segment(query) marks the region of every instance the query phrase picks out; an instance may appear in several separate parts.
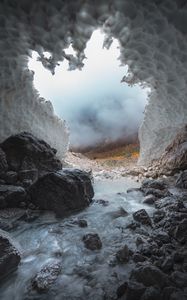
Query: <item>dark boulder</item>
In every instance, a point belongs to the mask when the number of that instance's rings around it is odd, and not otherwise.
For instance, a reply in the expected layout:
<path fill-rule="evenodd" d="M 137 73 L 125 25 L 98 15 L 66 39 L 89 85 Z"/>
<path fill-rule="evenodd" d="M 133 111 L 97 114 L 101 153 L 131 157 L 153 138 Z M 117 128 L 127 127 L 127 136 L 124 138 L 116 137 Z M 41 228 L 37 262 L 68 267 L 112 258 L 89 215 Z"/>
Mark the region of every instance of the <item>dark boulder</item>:
<path fill-rule="evenodd" d="M 171 279 L 174 284 L 179 288 L 182 288 L 187 287 L 187 273 L 185 273 L 178 271 L 176 271 L 171 274 Z"/>
<path fill-rule="evenodd" d="M 167 277 L 160 269 L 155 266 L 148 264 L 146 264 L 135 268 L 131 273 L 131 279 L 135 280 L 143 284 L 148 287 L 151 286 L 158 286 L 162 288 L 163 287 L 167 285 L 168 278 Z"/>
<path fill-rule="evenodd" d="M 4 181 L 5 179 L 6 184 L 15 185 L 16 185 L 16 184 L 18 180 L 18 176 L 17 172 L 13 171 L 10 171 L 6 172 L 6 173 L 4 177 Z"/>
<path fill-rule="evenodd" d="M 144 285 L 140 283 L 133 281 L 129 281 L 128 284 L 126 295 L 126 300 L 136 300 L 141 299 L 141 297 L 145 291 L 146 289 Z"/>
<path fill-rule="evenodd" d="M 38 178 L 38 170 L 36 169 L 32 169 L 28 170 L 20 170 L 18 176 L 19 176 L 19 180 L 22 181 L 29 180 L 33 182 L 37 180 Z"/>
<path fill-rule="evenodd" d="M 90 250 L 98 250 L 102 248 L 102 243 L 98 234 L 93 234 L 92 233 L 84 235 L 82 240 L 83 240 L 85 247 Z"/>
<path fill-rule="evenodd" d="M 35 205 L 41 209 L 54 211 L 58 216 L 65 216 L 69 214 L 87 207 L 90 203 L 94 194 L 93 189 L 89 175 L 86 172 L 75 169 L 63 169 L 63 171 L 56 172 L 47 174 L 40 178 L 32 185 L 28 191 L 31 201 Z"/>
<path fill-rule="evenodd" d="M 152 226 L 151 220 L 148 214 L 145 209 L 140 209 L 142 210 L 139 210 L 134 213 L 133 212 L 133 217 L 135 221 L 139 222 L 144 225 L 147 225 Z"/>
<path fill-rule="evenodd" d="M 145 204 L 151 205 L 154 204 L 157 199 L 157 197 L 153 196 L 155 195 L 150 194 L 148 195 L 147 195 L 143 201 L 144 205 Z"/>
<path fill-rule="evenodd" d="M 155 287 L 151 287 L 153 286 L 149 287 L 148 287 L 144 293 L 141 298 L 141 300 L 156 300 L 160 299 L 161 295 L 161 293 L 159 289 Z"/>
<path fill-rule="evenodd" d="M 124 245 L 124 247 L 122 249 L 118 250 L 116 254 L 116 258 L 119 263 L 127 263 L 129 261 L 130 253 L 129 249 L 127 245 Z"/>
<path fill-rule="evenodd" d="M 62 169 L 62 165 L 60 161 L 56 156 L 56 150 L 52 148 L 44 141 L 37 138 L 30 133 L 25 132 L 11 136 L 4 141 L 1 145 L 2 150 L 5 152 L 8 165 L 10 170 L 18 171 L 21 170 L 25 170 L 38 169 L 40 175 L 41 175 L 47 172 L 56 171 Z"/>
<path fill-rule="evenodd" d="M 8 168 L 7 160 L 6 159 L 6 155 L 4 151 L 0 148 L 0 174 L 6 172 Z"/>
<path fill-rule="evenodd" d="M 26 199 L 26 194 L 25 189 L 19 186 L 7 185 L 0 185 L 0 209 L 5 208 L 10 208 L 19 207 L 21 203 L 25 201 Z"/>
<path fill-rule="evenodd" d="M 178 177 L 176 181 L 176 187 L 180 188 L 187 189 L 187 170 L 185 170 L 185 171 L 181 173 Z"/>
<path fill-rule="evenodd" d="M 21 257 L 20 250 L 19 252 L 18 247 L 15 243 L 10 237 L 7 233 L 2 230 L 0 230 L 0 280 L 4 279 L 4 278 L 12 272 L 15 271 L 19 263 L 20 263 Z"/>
<path fill-rule="evenodd" d="M 166 183 L 162 180 L 160 179 L 154 180 L 146 179 L 144 180 L 143 180 L 141 188 L 141 190 L 152 188 L 151 189 L 165 190 L 167 187 Z"/>
<path fill-rule="evenodd" d="M 32 285 L 33 289 L 37 290 L 39 293 L 43 293 L 48 291 L 52 285 L 53 285 L 61 271 L 61 266 L 58 261 L 57 263 L 55 260 L 55 262 L 51 262 L 44 266 L 35 276 L 32 280 Z"/>

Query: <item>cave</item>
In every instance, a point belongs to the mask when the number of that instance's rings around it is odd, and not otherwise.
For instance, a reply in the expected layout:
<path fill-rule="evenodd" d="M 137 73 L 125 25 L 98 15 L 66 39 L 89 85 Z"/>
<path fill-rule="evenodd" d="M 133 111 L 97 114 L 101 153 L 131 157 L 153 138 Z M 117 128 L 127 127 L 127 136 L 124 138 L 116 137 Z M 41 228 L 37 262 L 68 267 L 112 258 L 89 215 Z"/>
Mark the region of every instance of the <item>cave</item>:
<path fill-rule="evenodd" d="M 22 0 L 1 0 L 0 5 L 0 190 L 0 237 L 2 261 L 0 265 L 0 279 L 6 274 L 11 277 L 0 285 L 0 295 L 2 300 L 17 299 L 127 299 L 159 299 L 187 299 L 186 272 L 187 261 L 186 250 L 187 211 L 186 202 L 187 174 L 187 48 L 187 0 L 107 0 L 40 0 L 36 1 Z M 100 28 L 105 33 L 105 47 L 109 48 L 114 38 L 120 43 L 120 64 L 128 66 L 128 73 L 122 77 L 121 81 L 132 86 L 138 83 L 150 90 L 142 124 L 139 130 L 140 154 L 137 167 L 121 175 L 114 184 L 110 182 L 112 174 L 105 175 L 110 181 L 99 181 L 95 175 L 95 196 L 93 204 L 89 206 L 94 196 L 91 173 L 66 167 L 65 157 L 69 146 L 69 133 L 66 121 L 56 115 L 51 102 L 42 98 L 33 83 L 34 74 L 27 66 L 33 51 L 37 53 L 38 59 L 47 70 L 53 74 L 58 64 L 64 60 L 68 61 L 70 70 L 84 68 L 85 48 L 93 32 Z M 11 239 L 17 238 L 21 246 L 29 245 L 22 257 L 20 247 Z M 40 210 L 53 211 L 57 216 L 46 213 L 44 222 Z M 69 54 L 65 51 L 71 44 L 75 54 Z M 17 298 L 12 291 L 15 286 L 17 291 Z M 127 263 L 130 271 L 124 270 Z M 10 208 L 13 215 L 9 220 Z M 29 227 L 30 222 L 35 222 L 33 226 Z M 59 195 L 63 195 L 63 204 Z M 69 217 L 70 210 L 74 214 Z M 125 176 L 135 176 L 134 179 Z M 21 259 L 22 263 L 17 270 Z M 54 196 L 54 202 L 50 202 Z"/>

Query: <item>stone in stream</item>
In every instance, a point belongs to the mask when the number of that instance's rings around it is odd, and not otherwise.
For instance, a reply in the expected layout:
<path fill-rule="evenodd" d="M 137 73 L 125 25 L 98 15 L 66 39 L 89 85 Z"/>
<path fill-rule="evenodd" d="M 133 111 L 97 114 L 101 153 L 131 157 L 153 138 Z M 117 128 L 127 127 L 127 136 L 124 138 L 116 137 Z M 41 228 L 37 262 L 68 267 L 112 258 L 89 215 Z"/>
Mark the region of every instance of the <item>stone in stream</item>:
<path fill-rule="evenodd" d="M 152 188 L 151 189 L 161 190 L 165 190 L 167 187 L 166 183 L 162 180 L 160 179 L 154 180 L 146 179 L 144 180 L 143 181 L 141 186 L 141 190 L 148 189 Z"/>
<path fill-rule="evenodd" d="M 28 192 L 32 203 L 38 207 L 43 210 L 51 210 L 55 212 L 59 217 L 65 216 L 82 209 L 86 207 L 90 204 L 94 194 L 92 184 L 89 176 L 86 172 L 76 169 L 64 169 L 58 172 L 49 173 L 38 179 L 30 188 Z"/>
<path fill-rule="evenodd" d="M 10 208 L 19 207 L 20 203 L 24 202 L 26 199 L 26 193 L 24 188 L 19 186 L 7 185 L 0 185 L 0 209 L 6 208 Z"/>
<path fill-rule="evenodd" d="M 134 220 L 139 222 L 144 225 L 147 225 L 152 226 L 152 223 L 150 218 L 148 214 L 145 209 L 140 209 L 142 210 L 139 210 L 134 213 L 133 212 L 133 216 Z"/>
<path fill-rule="evenodd" d="M 118 250 L 116 254 L 116 258 L 119 263 L 127 263 L 129 261 L 130 253 L 129 249 L 127 245 L 124 245 L 124 247 L 122 249 Z"/>
<path fill-rule="evenodd" d="M 102 243 L 98 234 L 89 233 L 89 234 L 84 235 L 82 240 L 83 240 L 85 247 L 90 250 L 98 250 L 102 248 Z"/>
<path fill-rule="evenodd" d="M 144 204 L 149 204 L 150 205 L 154 204 L 157 199 L 157 197 L 153 196 L 155 195 L 150 194 L 148 195 L 147 195 L 143 201 Z"/>
<path fill-rule="evenodd" d="M 51 262 L 44 266 L 42 268 L 35 276 L 32 280 L 31 282 L 33 289 L 37 290 L 39 293 L 43 293 L 47 292 L 54 283 L 56 280 L 61 271 L 61 267 L 60 263 L 55 261 L 56 262 Z"/>
<path fill-rule="evenodd" d="M 4 279 L 8 275 L 14 271 L 15 271 L 19 264 L 21 259 L 21 255 L 18 245 L 17 246 L 15 242 L 8 234 L 8 233 L 2 230 L 0 230 L 0 280 Z"/>
<path fill-rule="evenodd" d="M 11 136 L 4 141 L 1 145 L 2 149 L 6 155 L 6 159 L 10 170 L 16 171 L 25 170 L 30 170 L 37 169 L 40 176 L 48 172 L 60 170 L 62 169 L 62 165 L 59 159 L 57 159 L 56 154 L 57 151 L 44 141 L 37 138 L 30 133 L 26 132 L 24 132 Z"/>

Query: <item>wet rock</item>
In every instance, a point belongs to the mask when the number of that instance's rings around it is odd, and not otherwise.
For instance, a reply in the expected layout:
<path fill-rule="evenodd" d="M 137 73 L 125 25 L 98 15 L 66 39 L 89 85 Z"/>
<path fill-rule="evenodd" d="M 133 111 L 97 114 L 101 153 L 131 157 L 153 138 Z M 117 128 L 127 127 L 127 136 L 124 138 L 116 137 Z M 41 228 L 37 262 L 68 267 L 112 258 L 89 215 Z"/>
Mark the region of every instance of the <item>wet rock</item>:
<path fill-rule="evenodd" d="M 133 222 L 131 222 L 125 227 L 132 230 L 135 230 L 140 227 L 140 224 L 137 222 L 131 221 Z"/>
<path fill-rule="evenodd" d="M 164 210 L 156 210 L 153 214 L 153 219 L 154 223 L 158 223 L 159 222 L 164 218 L 166 214 Z"/>
<path fill-rule="evenodd" d="M 161 298 L 162 300 L 166 300 L 170 299 L 171 294 L 175 291 L 176 291 L 176 288 L 172 286 L 167 286 L 169 287 L 165 287 L 162 292 Z M 177 299 L 179 300 L 181 298 Z"/>
<path fill-rule="evenodd" d="M 21 184 L 25 189 L 27 189 L 31 186 L 33 182 L 31 180 L 25 179 L 24 179 Z"/>
<path fill-rule="evenodd" d="M 187 273 L 185 273 L 178 271 L 174 271 L 171 275 L 171 279 L 174 284 L 179 288 L 187 287 Z"/>
<path fill-rule="evenodd" d="M 108 214 L 114 219 L 121 217 L 125 217 L 129 214 L 128 213 L 123 207 L 119 207 L 116 211 L 109 212 Z"/>
<path fill-rule="evenodd" d="M 162 270 L 167 273 L 173 270 L 173 262 L 174 264 L 172 257 L 167 257 L 162 264 L 161 267 Z"/>
<path fill-rule="evenodd" d="M 174 236 L 177 240 L 181 242 L 181 240 L 184 244 L 187 240 L 187 218 L 186 218 L 182 220 L 177 226 L 174 231 Z"/>
<path fill-rule="evenodd" d="M 134 213 L 133 212 L 133 216 L 134 220 L 139 222 L 144 225 L 147 225 L 152 226 L 152 223 L 150 218 L 148 214 L 145 209 L 140 209 L 142 210 L 139 210 Z"/>
<path fill-rule="evenodd" d="M 147 189 L 151 189 L 149 188 L 153 189 L 160 190 L 165 190 L 167 187 L 166 183 L 162 180 L 160 179 L 154 180 L 146 179 L 144 180 L 143 180 L 141 188 L 142 190 Z"/>
<path fill-rule="evenodd" d="M 129 190 L 128 188 L 126 192 L 128 193 L 137 192 L 141 192 L 141 189 L 139 188 L 129 188 Z"/>
<path fill-rule="evenodd" d="M 18 247 L 14 241 L 7 233 L 2 230 L 0 230 L 0 280 L 1 280 L 14 271 L 15 271 L 20 262 L 21 258 L 21 254 L 19 249 L 18 251 Z"/>
<path fill-rule="evenodd" d="M 132 257 L 133 261 L 136 263 L 141 262 L 143 262 L 148 258 L 144 256 L 139 253 L 134 253 Z"/>
<path fill-rule="evenodd" d="M 129 260 L 130 254 L 129 249 L 127 245 L 123 245 L 125 246 L 116 253 L 116 258 L 119 263 L 127 263 Z"/>
<path fill-rule="evenodd" d="M 177 196 L 167 196 L 169 197 L 165 197 L 156 201 L 155 203 L 155 207 L 158 209 L 166 208 L 167 207 L 173 205 L 171 204 L 176 204 L 176 203 L 178 200 Z"/>
<path fill-rule="evenodd" d="M 6 154 L 5 153 L 2 149 L 1 147 L 0 149 L 0 174 L 4 173 L 8 170 L 8 166 L 6 158 Z"/>
<path fill-rule="evenodd" d="M 117 298 L 121 298 L 126 292 L 127 290 L 128 284 L 129 283 L 125 282 L 123 284 L 118 287 L 116 294 L 117 294 Z"/>
<path fill-rule="evenodd" d="M 141 298 L 141 300 L 157 300 L 161 298 L 160 295 L 161 297 L 161 292 L 158 288 L 154 287 L 148 287 L 145 291 Z"/>
<path fill-rule="evenodd" d="M 61 271 L 61 265 L 58 263 L 60 262 L 50 262 L 50 263 L 44 266 L 35 276 L 32 280 L 32 285 L 33 289 L 37 290 L 39 293 L 43 293 L 48 291 L 52 285 L 53 285 Z"/>
<path fill-rule="evenodd" d="M 154 195 L 150 194 L 151 195 L 147 195 L 144 200 L 143 203 L 145 204 L 149 204 L 150 205 L 154 204 L 154 203 L 157 199 Z"/>
<path fill-rule="evenodd" d="M 169 243 L 170 242 L 170 238 L 168 234 L 164 231 L 160 230 L 160 231 L 153 234 L 154 238 L 154 240 L 158 241 L 156 240 L 158 240 L 165 244 L 165 243 Z"/>
<path fill-rule="evenodd" d="M 5 174 L 4 179 L 5 180 L 7 184 L 12 185 L 16 185 L 16 184 L 18 180 L 18 176 L 17 172 L 13 171 L 9 171 Z"/>
<path fill-rule="evenodd" d="M 0 185 L 0 208 L 15 207 L 19 207 L 20 203 L 26 200 L 26 193 L 24 188 L 23 187 L 8 185 Z"/>
<path fill-rule="evenodd" d="M 38 178 L 38 170 L 36 169 L 32 169 L 28 170 L 23 170 L 19 171 L 19 177 L 20 181 L 23 181 L 28 180 L 32 182 L 36 181 Z"/>
<path fill-rule="evenodd" d="M 16 171 L 25 170 L 30 170 L 37 169 L 40 176 L 47 172 L 56 171 L 62 169 L 62 165 L 60 161 L 56 157 L 56 150 L 52 148 L 44 141 L 37 138 L 30 133 L 24 132 L 22 133 L 11 136 L 2 143 L 1 146 L 2 150 L 5 152 L 8 165 L 9 165 L 9 169 Z"/>
<path fill-rule="evenodd" d="M 178 299 L 182 300 L 186 300 L 187 298 L 187 291 L 182 291 L 178 290 L 180 291 L 176 291 L 172 293 L 169 299 L 172 300 L 180 300 Z"/>
<path fill-rule="evenodd" d="M 87 221 L 83 219 L 78 219 L 80 220 L 75 221 L 75 225 L 76 223 L 79 227 L 84 228 L 88 226 Z"/>
<path fill-rule="evenodd" d="M 97 203 L 105 207 L 109 205 L 109 201 L 103 199 L 99 199 L 95 201 Z"/>
<path fill-rule="evenodd" d="M 167 189 L 163 190 L 155 189 L 151 188 L 147 188 L 142 191 L 144 191 L 144 195 L 146 196 L 151 195 L 153 195 L 157 198 L 164 198 L 170 196 L 171 194 Z"/>
<path fill-rule="evenodd" d="M 187 170 L 184 171 L 180 174 L 179 175 L 176 181 L 176 187 L 184 189 L 187 189 Z"/>
<path fill-rule="evenodd" d="M 146 288 L 143 285 L 143 284 L 136 282 L 130 281 L 128 284 L 126 295 L 126 300 L 134 300 L 141 299 L 141 297 L 145 291 Z"/>
<path fill-rule="evenodd" d="M 93 234 L 92 233 L 84 235 L 82 240 L 83 240 L 85 247 L 90 250 L 98 250 L 102 248 L 102 243 L 98 234 Z"/>
<path fill-rule="evenodd" d="M 30 188 L 28 192 L 30 196 L 32 203 L 41 209 L 54 211 L 57 215 L 62 217 L 87 207 L 90 203 L 94 194 L 92 185 L 89 177 L 86 172 L 75 169 L 63 169 L 63 171 L 52 173 L 47 174 L 37 180 Z"/>
<path fill-rule="evenodd" d="M 163 287 L 167 285 L 167 277 L 160 269 L 155 266 L 148 264 L 146 264 L 139 267 L 137 267 L 131 272 L 131 276 L 130 278 L 139 282 L 145 285 L 146 287 L 151 286 L 158 286 L 162 288 Z"/>

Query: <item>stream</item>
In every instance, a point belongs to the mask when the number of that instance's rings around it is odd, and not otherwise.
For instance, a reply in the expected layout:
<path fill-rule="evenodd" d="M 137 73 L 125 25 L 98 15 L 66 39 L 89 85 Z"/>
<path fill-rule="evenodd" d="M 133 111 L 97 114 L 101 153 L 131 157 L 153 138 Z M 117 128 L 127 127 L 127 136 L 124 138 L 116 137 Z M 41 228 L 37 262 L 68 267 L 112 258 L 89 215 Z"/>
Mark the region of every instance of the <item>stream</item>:
<path fill-rule="evenodd" d="M 116 299 L 116 290 L 119 285 L 124 282 L 133 267 L 132 261 L 126 264 L 120 264 L 115 262 L 115 255 L 118 250 L 126 244 L 132 250 L 136 248 L 136 237 L 142 233 L 134 233 L 125 227 L 133 220 L 132 213 L 144 207 L 151 216 L 153 208 L 142 203 L 143 197 L 141 193 L 137 191 L 126 193 L 127 189 L 139 187 L 139 184 L 131 179 L 123 177 L 119 179 L 96 179 L 94 185 L 95 194 L 93 203 L 86 209 L 78 213 L 64 219 L 57 219 L 53 213 L 47 212 L 40 214 L 38 218 L 30 223 L 24 221 L 20 221 L 19 225 L 10 233 L 12 237 L 16 239 L 21 246 L 23 255 L 18 270 L 1 286 L 0 293 L 0 299 L 5 300 L 17 300 L 42 299 L 63 300 L 67 299 L 71 300 L 80 299 L 98 300 L 103 299 Z M 60 261 L 62 265 L 62 269 L 60 274 L 55 282 L 46 294 L 39 294 L 31 288 L 31 280 L 40 269 L 47 263 L 53 261 Z M 102 249 L 93 251 L 86 248 L 82 240 L 83 235 L 88 233 L 97 233 L 102 241 Z M 81 219 L 87 220 L 88 227 L 80 228 L 75 221 Z M 122 207 L 128 212 L 127 216 L 123 215 Z"/>

